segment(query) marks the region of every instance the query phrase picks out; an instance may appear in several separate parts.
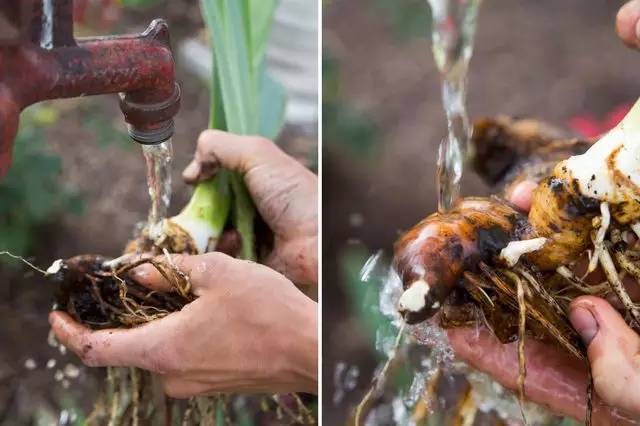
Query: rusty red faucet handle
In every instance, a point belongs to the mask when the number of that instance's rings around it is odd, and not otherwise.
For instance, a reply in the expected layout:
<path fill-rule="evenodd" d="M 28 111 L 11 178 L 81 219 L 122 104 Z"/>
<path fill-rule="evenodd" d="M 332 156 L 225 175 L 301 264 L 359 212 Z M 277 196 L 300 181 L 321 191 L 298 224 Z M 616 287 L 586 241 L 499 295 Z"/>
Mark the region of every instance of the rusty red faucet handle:
<path fill-rule="evenodd" d="M 121 93 L 120 104 L 132 138 L 142 144 L 160 143 L 173 135 L 173 118 L 180 107 L 180 90 L 175 80 L 175 65 L 169 41 L 168 25 L 162 19 L 154 20 L 144 32 L 136 35 L 114 36 L 76 40 L 73 36 L 73 2 L 69 0 L 0 0 L 0 179 L 7 173 L 10 164 L 13 141 L 18 127 L 19 113 L 23 108 L 42 100 L 114 93 Z M 2 22 L 10 24 L 3 28 Z"/>

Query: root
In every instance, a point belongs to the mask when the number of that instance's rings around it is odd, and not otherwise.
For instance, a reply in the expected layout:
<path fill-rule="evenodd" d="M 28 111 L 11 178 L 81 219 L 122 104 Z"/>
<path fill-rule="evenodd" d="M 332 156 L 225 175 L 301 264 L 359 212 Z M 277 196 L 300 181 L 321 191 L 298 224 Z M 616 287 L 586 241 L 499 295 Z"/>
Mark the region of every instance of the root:
<path fill-rule="evenodd" d="M 172 312 L 178 311 L 196 298 L 190 293 L 191 287 L 189 276 L 178 269 L 169 256 L 167 261 L 158 261 L 149 258 L 137 260 L 110 270 L 104 269 L 104 263 L 101 258 L 90 256 L 80 256 L 64 261 L 58 273 L 52 278 L 58 282 L 57 308 L 68 312 L 79 322 L 94 328 L 123 327 L 132 327 L 165 317 Z M 137 284 L 127 275 L 131 270 L 145 264 L 151 264 L 170 285 L 173 291 L 167 292 L 157 292 Z"/>
<path fill-rule="evenodd" d="M 640 309 L 634 304 L 626 290 L 618 274 L 608 249 L 606 248 L 599 253 L 600 264 L 607 277 L 609 283 L 612 291 L 616 294 L 630 316 L 636 328 L 640 328 Z"/>
<path fill-rule="evenodd" d="M 627 273 L 631 275 L 636 281 L 640 282 L 640 269 L 627 255 L 620 246 L 626 246 L 626 242 L 624 242 L 621 232 L 617 229 L 612 229 L 611 234 L 611 240 L 614 245 L 614 254 L 616 261 L 621 268 Z"/>
<path fill-rule="evenodd" d="M 561 266 L 556 269 L 556 271 L 558 274 L 567 280 L 572 287 L 587 295 L 602 295 L 608 291 L 609 287 L 608 283 L 604 283 L 593 286 L 588 285 L 581 279 L 576 276 L 570 269 L 565 266 Z"/>
<path fill-rule="evenodd" d="M 0 255 L 2 255 L 7 256 L 16 260 L 18 260 L 25 264 L 32 269 L 40 273 L 45 276 L 47 276 L 48 272 L 38 267 L 24 258 L 24 257 L 16 255 L 13 254 L 8 251 L 0 251 Z"/>
<path fill-rule="evenodd" d="M 609 206 L 607 202 L 600 203 L 601 216 L 594 219 L 594 228 L 598 226 L 598 230 L 593 238 L 594 248 L 594 252 L 592 253 L 587 271 L 588 274 L 594 271 L 597 266 L 600 255 L 603 250 L 605 250 L 604 244 L 604 240 L 609 227 L 611 218 L 610 213 Z"/>
<path fill-rule="evenodd" d="M 586 395 L 587 393 L 587 407 L 585 417 L 585 426 L 592 426 L 593 399 L 593 388 L 594 386 L 592 373 L 590 364 L 587 362 L 588 381 L 587 390 Z"/>
<path fill-rule="evenodd" d="M 400 347 L 406 324 L 403 323 L 399 330 L 395 340 L 394 345 L 390 352 L 387 360 L 378 376 L 374 378 L 373 382 L 370 388 L 358 405 L 355 410 L 354 426 L 362 426 L 364 423 L 363 415 L 366 415 L 368 407 L 375 395 L 379 390 L 380 383 L 384 383 L 389 369 L 395 358 Z"/>
<path fill-rule="evenodd" d="M 547 319 L 544 314 L 537 309 L 530 303 L 525 300 L 526 313 L 535 321 L 547 331 L 550 336 L 554 338 L 557 342 L 569 352 L 581 360 L 585 360 L 586 357 L 582 349 L 573 344 L 558 327 Z M 514 310 L 518 310 L 517 293 L 507 283 L 503 281 L 493 269 L 482 261 L 479 266 L 484 275 L 493 283 L 496 289 L 504 295 L 508 303 Z"/>
<path fill-rule="evenodd" d="M 434 373 L 428 379 L 422 397 L 415 406 L 411 419 L 417 424 L 423 424 L 425 421 L 434 410 L 434 402 L 437 401 L 437 387 L 443 375 L 443 365 L 439 363 Z"/>
<path fill-rule="evenodd" d="M 479 408 L 473 396 L 473 390 L 471 386 L 468 386 L 461 398 L 456 405 L 455 411 L 455 416 L 452 424 L 463 426 L 471 426 L 474 424 Z"/>
<path fill-rule="evenodd" d="M 562 319 L 568 321 L 567 315 L 565 311 L 558 303 L 556 299 L 534 278 L 533 274 L 529 271 L 523 266 L 518 266 L 515 270 L 518 274 L 522 275 L 531 286 L 538 296 L 544 300 L 558 315 Z"/>
<path fill-rule="evenodd" d="M 518 346 L 518 355 L 519 373 L 517 382 L 518 388 L 519 405 L 523 421 L 525 426 L 528 424 L 524 410 L 525 398 L 525 386 L 526 374 L 525 341 L 526 326 L 527 308 L 525 300 L 525 286 L 520 278 L 516 279 L 518 305 L 519 309 Z"/>
<path fill-rule="evenodd" d="M 638 222 L 631 224 L 631 226 L 630 226 L 633 232 L 635 233 L 639 240 L 640 240 L 640 222 Z"/>

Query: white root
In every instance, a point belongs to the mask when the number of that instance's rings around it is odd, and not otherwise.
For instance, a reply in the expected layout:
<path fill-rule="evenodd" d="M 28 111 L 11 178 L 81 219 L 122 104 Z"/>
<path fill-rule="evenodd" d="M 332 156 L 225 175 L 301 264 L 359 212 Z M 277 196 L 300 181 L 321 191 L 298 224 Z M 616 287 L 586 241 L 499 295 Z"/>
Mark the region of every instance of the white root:
<path fill-rule="evenodd" d="M 638 238 L 639 240 L 640 238 L 640 222 L 638 222 L 631 224 L 631 226 L 630 226 L 632 230 L 636 235 Z"/>
<path fill-rule="evenodd" d="M 586 294 L 599 295 L 607 291 L 610 287 L 607 281 L 596 285 L 588 285 L 573 273 L 567 266 L 561 266 L 556 269 L 557 273 L 564 278 L 575 288 Z"/>
<path fill-rule="evenodd" d="M 399 300 L 399 310 L 401 311 L 418 312 L 425 307 L 426 297 L 430 290 L 429 284 L 423 278 L 415 281 L 404 291 Z"/>
<path fill-rule="evenodd" d="M 608 202 L 604 202 L 600 204 L 601 215 L 599 227 L 593 242 L 594 244 L 594 252 L 592 253 L 587 271 L 588 274 L 594 271 L 597 266 L 600 254 L 604 249 L 604 240 L 610 224 L 611 218 Z"/>
<path fill-rule="evenodd" d="M 48 267 L 46 271 L 46 275 L 54 275 L 58 273 L 64 265 L 64 261 L 61 259 L 57 259 Z"/>
<path fill-rule="evenodd" d="M 504 261 L 509 267 L 515 266 L 518 262 L 521 256 L 541 249 L 547 241 L 545 237 L 536 238 L 527 240 L 512 241 L 500 251 L 500 259 Z"/>
<path fill-rule="evenodd" d="M 606 249 L 599 252 L 599 258 L 602 268 L 606 275 L 612 290 L 618 297 L 627 311 L 631 316 L 633 321 L 637 327 L 640 327 L 640 310 L 633 302 L 629 296 L 618 274 L 613 261 L 609 253 Z"/>

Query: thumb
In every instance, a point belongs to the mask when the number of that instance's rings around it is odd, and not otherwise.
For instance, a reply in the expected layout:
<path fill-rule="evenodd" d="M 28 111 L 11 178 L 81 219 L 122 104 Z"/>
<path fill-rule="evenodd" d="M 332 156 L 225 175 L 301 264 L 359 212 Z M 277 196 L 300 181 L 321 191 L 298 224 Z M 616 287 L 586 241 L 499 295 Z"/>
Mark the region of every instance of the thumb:
<path fill-rule="evenodd" d="M 174 358 L 169 352 L 173 346 L 166 343 L 172 340 L 166 333 L 167 325 L 176 319 L 174 314 L 139 327 L 128 329 L 107 329 L 94 331 L 75 321 L 66 313 L 58 311 L 50 312 L 49 321 L 57 340 L 78 355 L 84 364 L 90 367 L 125 366 L 136 367 L 158 373 L 165 373 L 172 370 L 171 362 Z"/>
<path fill-rule="evenodd" d="M 619 11 L 616 18 L 616 31 L 624 43 L 630 47 L 640 47 L 640 28 L 639 24 L 640 20 L 640 0 L 633 0 L 627 2 Z"/>
<path fill-rule="evenodd" d="M 609 303 L 602 299 L 590 296 L 584 296 L 574 300 L 570 307 L 570 319 L 575 329 L 579 333 L 587 347 L 587 352 L 591 368 L 595 390 L 605 403 L 622 409 L 634 414 L 640 414 L 640 394 L 629 390 L 640 388 L 640 338 L 626 323 L 622 317 Z"/>
<path fill-rule="evenodd" d="M 240 173 L 245 174 L 258 165 L 272 164 L 289 159 L 272 141 L 258 136 L 241 136 L 217 130 L 210 129 L 202 132 L 199 136 L 194 160 L 186 168 L 183 173 L 183 178 L 189 183 L 205 180 L 211 177 L 220 166 Z"/>

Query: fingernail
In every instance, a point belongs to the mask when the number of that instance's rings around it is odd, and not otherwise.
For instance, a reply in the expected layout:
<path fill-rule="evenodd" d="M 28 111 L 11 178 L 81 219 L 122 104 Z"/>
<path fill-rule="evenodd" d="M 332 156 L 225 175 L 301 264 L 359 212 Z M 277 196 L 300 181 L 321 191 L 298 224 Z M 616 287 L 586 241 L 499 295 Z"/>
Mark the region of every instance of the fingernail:
<path fill-rule="evenodd" d="M 635 25 L 635 38 L 634 42 L 636 45 L 636 46 L 640 45 L 640 20 L 638 20 Z"/>
<path fill-rule="evenodd" d="M 591 342 L 595 337 L 598 331 L 598 324 L 595 318 L 589 309 L 581 306 L 575 306 L 570 312 L 570 320 L 576 330 L 581 337 L 586 346 L 589 346 Z"/>
<path fill-rule="evenodd" d="M 519 207 L 524 210 L 530 210 L 532 194 L 537 185 L 535 182 L 529 181 L 523 181 L 516 185 L 513 189 L 511 193 L 509 198 L 511 202 Z"/>
<path fill-rule="evenodd" d="M 193 182 L 197 180 L 200 173 L 201 168 L 200 163 L 193 159 L 189 164 L 184 170 L 182 175 L 184 180 L 187 182 Z"/>
<path fill-rule="evenodd" d="M 151 264 L 143 264 L 133 269 L 129 272 L 129 276 L 135 281 L 145 281 L 150 277 L 153 272 L 154 268 Z"/>

